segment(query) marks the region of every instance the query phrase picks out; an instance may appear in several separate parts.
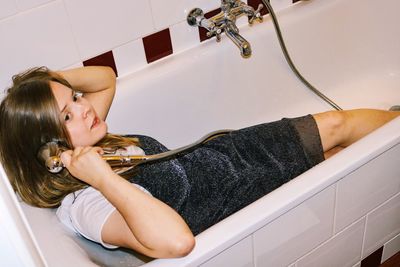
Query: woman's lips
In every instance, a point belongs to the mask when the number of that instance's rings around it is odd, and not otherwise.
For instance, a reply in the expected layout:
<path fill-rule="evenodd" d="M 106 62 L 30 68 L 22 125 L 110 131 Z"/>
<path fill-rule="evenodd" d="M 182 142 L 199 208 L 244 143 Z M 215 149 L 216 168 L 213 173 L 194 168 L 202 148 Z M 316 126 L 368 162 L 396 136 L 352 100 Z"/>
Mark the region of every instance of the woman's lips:
<path fill-rule="evenodd" d="M 91 127 L 92 130 L 94 128 L 98 125 L 99 121 L 98 116 L 97 118 L 96 116 L 93 120 Z"/>

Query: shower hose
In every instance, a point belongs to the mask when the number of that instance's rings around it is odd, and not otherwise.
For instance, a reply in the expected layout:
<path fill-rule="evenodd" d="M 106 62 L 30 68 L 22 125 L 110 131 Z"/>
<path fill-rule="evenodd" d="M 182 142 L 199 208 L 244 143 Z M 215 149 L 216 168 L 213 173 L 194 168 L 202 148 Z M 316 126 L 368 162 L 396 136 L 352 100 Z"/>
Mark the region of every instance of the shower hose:
<path fill-rule="evenodd" d="M 262 0 L 262 1 L 268 10 L 271 16 L 277 36 L 283 53 L 287 62 L 292 70 L 299 79 L 305 85 L 314 93 L 319 97 L 330 105 L 335 109 L 337 110 L 341 110 L 343 109 L 339 106 L 333 101 L 326 96 L 305 79 L 295 66 L 288 52 L 284 41 L 282 35 L 278 21 L 274 11 L 272 7 L 268 1 L 266 0 Z"/>

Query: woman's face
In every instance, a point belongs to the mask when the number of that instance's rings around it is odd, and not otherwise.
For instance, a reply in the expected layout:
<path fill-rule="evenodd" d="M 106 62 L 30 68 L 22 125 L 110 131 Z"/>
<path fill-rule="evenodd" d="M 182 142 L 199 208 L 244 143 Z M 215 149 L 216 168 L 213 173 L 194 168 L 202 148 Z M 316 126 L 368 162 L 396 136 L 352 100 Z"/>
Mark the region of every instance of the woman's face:
<path fill-rule="evenodd" d="M 107 124 L 97 116 L 96 112 L 92 106 L 84 97 L 76 96 L 75 92 L 68 87 L 59 83 L 50 81 L 50 86 L 57 102 L 60 112 L 61 119 L 65 124 L 70 136 L 73 147 L 84 146 L 92 146 L 95 144 L 105 136 L 107 132 Z"/>

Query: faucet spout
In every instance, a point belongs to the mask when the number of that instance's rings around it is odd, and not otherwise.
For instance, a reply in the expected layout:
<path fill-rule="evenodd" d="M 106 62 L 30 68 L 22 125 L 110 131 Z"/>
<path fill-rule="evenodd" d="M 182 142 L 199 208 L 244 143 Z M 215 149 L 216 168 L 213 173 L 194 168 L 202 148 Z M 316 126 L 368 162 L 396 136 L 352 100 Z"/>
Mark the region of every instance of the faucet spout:
<path fill-rule="evenodd" d="M 238 33 L 240 32 L 234 23 L 230 22 L 226 24 L 225 32 L 228 37 L 239 49 L 242 57 L 244 58 L 248 58 L 251 56 L 252 52 L 250 43 Z"/>

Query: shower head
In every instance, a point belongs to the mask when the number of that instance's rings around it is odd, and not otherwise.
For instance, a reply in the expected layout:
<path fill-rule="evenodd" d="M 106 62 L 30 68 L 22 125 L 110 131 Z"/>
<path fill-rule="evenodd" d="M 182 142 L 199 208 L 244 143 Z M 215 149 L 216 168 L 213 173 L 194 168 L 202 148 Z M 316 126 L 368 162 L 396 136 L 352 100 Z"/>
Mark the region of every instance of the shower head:
<path fill-rule="evenodd" d="M 60 158 L 61 153 L 66 150 L 68 149 L 60 145 L 60 142 L 55 141 L 51 141 L 41 146 L 37 154 L 37 157 L 42 161 L 49 172 L 54 173 L 59 173 L 64 168 L 64 164 L 62 162 Z"/>

